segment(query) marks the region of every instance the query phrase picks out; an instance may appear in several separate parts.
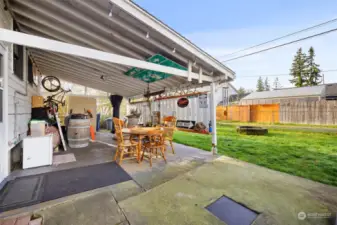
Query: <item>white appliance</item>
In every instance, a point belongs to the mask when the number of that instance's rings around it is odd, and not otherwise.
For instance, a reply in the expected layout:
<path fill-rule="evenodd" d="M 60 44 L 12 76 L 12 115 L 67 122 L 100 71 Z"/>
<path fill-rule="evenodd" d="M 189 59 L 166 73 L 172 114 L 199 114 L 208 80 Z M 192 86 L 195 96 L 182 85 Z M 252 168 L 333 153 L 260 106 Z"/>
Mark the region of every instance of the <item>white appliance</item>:
<path fill-rule="evenodd" d="M 52 165 L 53 153 L 53 148 L 52 139 L 53 135 L 44 135 L 46 136 L 34 137 L 28 137 L 23 140 L 23 169 L 31 168 L 36 167 L 48 165 Z"/>

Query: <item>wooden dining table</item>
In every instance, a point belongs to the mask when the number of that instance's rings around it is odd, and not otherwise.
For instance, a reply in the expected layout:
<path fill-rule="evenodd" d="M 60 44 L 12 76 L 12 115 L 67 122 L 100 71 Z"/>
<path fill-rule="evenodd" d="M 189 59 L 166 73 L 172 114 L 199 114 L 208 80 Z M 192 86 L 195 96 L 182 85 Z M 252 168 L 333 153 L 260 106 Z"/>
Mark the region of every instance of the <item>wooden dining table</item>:
<path fill-rule="evenodd" d="M 130 136 L 130 142 L 132 137 L 137 137 L 138 141 L 137 156 L 137 160 L 138 164 L 140 162 L 140 158 L 142 146 L 142 140 L 146 137 L 148 132 L 151 131 L 161 129 L 157 127 L 135 127 L 133 128 L 123 128 L 122 130 L 123 134 L 131 135 Z"/>

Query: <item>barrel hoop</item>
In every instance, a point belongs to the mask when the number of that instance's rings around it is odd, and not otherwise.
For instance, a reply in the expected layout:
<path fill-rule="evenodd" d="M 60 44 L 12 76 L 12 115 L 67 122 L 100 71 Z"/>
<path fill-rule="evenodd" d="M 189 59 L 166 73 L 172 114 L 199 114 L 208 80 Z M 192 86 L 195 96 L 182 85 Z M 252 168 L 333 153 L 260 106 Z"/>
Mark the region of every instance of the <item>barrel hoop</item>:
<path fill-rule="evenodd" d="M 90 128 L 90 126 L 68 126 L 68 130 L 70 128 Z"/>
<path fill-rule="evenodd" d="M 78 139 L 68 138 L 68 140 L 73 141 L 85 141 L 90 139 L 88 138 L 84 138 Z"/>

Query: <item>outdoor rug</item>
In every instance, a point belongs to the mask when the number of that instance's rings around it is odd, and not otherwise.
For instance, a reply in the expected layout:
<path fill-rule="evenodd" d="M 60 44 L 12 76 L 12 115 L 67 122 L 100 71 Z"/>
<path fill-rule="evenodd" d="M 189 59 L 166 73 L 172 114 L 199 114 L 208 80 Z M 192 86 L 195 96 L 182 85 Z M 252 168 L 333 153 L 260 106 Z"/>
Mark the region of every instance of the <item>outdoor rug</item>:
<path fill-rule="evenodd" d="M 99 188 L 127 181 L 132 179 L 119 165 L 114 162 L 107 163 L 59 171 L 36 175 L 19 178 L 8 182 L 0 192 L 0 212 L 2 212 L 14 209 L 32 205 L 51 200 Z"/>

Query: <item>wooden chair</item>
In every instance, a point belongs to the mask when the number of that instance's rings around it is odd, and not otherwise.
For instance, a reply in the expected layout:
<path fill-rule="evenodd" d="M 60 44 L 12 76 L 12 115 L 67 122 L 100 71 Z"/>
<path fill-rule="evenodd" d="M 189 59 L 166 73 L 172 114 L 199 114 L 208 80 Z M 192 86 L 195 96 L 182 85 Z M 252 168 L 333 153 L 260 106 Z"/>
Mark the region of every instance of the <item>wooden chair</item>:
<path fill-rule="evenodd" d="M 163 118 L 164 126 L 167 127 L 174 127 L 175 129 L 176 125 L 176 117 L 172 116 L 168 116 Z"/>
<path fill-rule="evenodd" d="M 171 148 L 173 154 L 175 154 L 174 148 L 173 145 L 173 136 L 175 128 L 171 127 L 164 127 L 162 128 L 164 132 L 163 131 L 163 135 L 165 140 L 166 141 L 170 144 Z"/>
<path fill-rule="evenodd" d="M 147 133 L 149 140 L 149 142 L 144 144 L 143 147 L 143 151 L 141 159 L 142 162 L 144 158 L 144 156 L 147 157 L 149 160 L 151 168 L 152 166 L 152 158 L 155 153 L 156 157 L 158 156 L 158 150 L 160 150 L 160 152 L 165 162 L 168 162 L 166 161 L 165 152 L 165 140 L 163 135 L 163 131 L 159 130 L 152 130 L 154 131 L 150 131 Z M 145 156 L 145 152 L 149 153 Z"/>
<path fill-rule="evenodd" d="M 139 145 L 131 140 L 124 140 L 123 131 L 122 133 L 123 125 L 123 121 L 117 118 L 113 118 L 113 121 L 115 129 L 115 133 L 117 141 L 117 147 L 114 159 L 118 164 L 121 164 L 124 158 L 124 155 L 135 156 L 137 155 L 138 146 Z M 117 158 L 119 157 L 119 162 L 117 162 Z"/>

